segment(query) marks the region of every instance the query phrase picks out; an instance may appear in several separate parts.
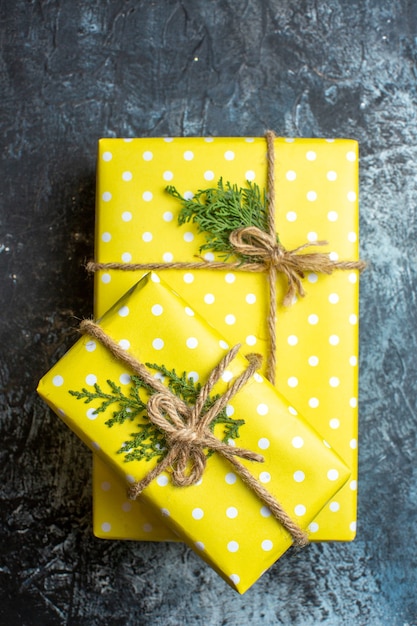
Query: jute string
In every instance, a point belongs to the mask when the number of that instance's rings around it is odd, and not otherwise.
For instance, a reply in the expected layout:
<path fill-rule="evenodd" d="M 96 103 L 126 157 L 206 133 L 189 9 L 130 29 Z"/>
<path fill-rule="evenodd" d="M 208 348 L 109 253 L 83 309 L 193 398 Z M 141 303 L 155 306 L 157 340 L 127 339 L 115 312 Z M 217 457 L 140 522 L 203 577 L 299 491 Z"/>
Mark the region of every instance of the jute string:
<path fill-rule="evenodd" d="M 118 345 L 102 328 L 92 321 L 84 320 L 80 326 L 81 332 L 96 339 L 119 361 L 127 366 L 157 392 L 149 398 L 147 405 L 147 414 L 150 421 L 166 436 L 167 454 L 144 478 L 131 486 L 129 494 L 132 499 L 136 499 L 155 478 L 168 468 L 172 467 L 172 480 L 175 485 L 181 487 L 192 485 L 201 479 L 206 466 L 205 448 L 209 448 L 219 454 L 229 462 L 244 482 L 270 510 L 272 514 L 292 536 L 295 545 L 304 547 L 308 542 L 307 535 L 289 516 L 276 499 L 253 476 L 237 457 L 257 462 L 263 462 L 264 458 L 256 453 L 246 449 L 229 445 L 218 440 L 210 430 L 210 425 L 233 397 L 247 382 L 261 365 L 262 357 L 255 354 L 247 355 L 248 366 L 207 411 L 203 408 L 211 391 L 239 350 L 240 344 L 235 345 L 211 372 L 207 381 L 202 387 L 194 406 L 190 406 L 174 394 L 158 380 L 154 378 L 145 365 Z"/>
<path fill-rule="evenodd" d="M 243 227 L 235 230 L 230 234 L 229 240 L 236 253 L 253 258 L 253 262 L 226 262 L 212 261 L 157 263 L 99 263 L 92 261 L 86 264 L 88 271 L 111 270 L 129 271 L 178 269 L 185 270 L 229 270 L 266 273 L 268 278 L 269 292 L 269 307 L 267 319 L 268 339 L 269 337 L 266 376 L 271 383 L 275 384 L 276 361 L 277 283 L 277 274 L 282 273 L 286 277 L 288 285 L 283 302 L 284 306 L 291 305 L 296 295 L 304 298 L 305 292 L 301 281 L 307 272 L 330 274 L 336 270 L 363 270 L 367 264 L 362 261 L 331 261 L 327 253 L 313 252 L 308 253 L 304 252 L 307 248 L 327 245 L 326 240 L 306 243 L 292 250 L 286 250 L 282 244 L 277 241 L 275 222 L 275 154 L 274 145 L 275 133 L 269 129 L 265 135 L 267 146 L 267 219 L 268 233 L 254 226 Z"/>

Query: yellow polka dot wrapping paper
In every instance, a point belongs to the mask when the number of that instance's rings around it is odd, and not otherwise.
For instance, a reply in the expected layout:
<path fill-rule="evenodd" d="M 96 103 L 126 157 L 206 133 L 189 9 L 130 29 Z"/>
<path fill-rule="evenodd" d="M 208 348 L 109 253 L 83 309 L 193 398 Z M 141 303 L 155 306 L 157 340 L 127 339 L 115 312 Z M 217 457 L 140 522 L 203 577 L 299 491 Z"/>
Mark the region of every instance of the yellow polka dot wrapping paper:
<path fill-rule="evenodd" d="M 266 188 L 266 143 L 264 138 L 150 138 L 144 139 L 102 139 L 99 143 L 97 181 L 96 261 L 101 262 L 145 263 L 150 262 L 193 261 L 205 239 L 192 224 L 177 226 L 179 204 L 164 191 L 167 184 L 175 185 L 181 194 L 189 197 L 199 189 L 215 186 L 219 178 L 243 187 L 248 179 Z M 352 540 L 356 533 L 357 469 L 358 307 L 358 271 L 336 271 L 332 276 L 309 273 L 303 282 L 307 295 L 288 308 L 278 307 L 277 333 L 278 351 L 276 383 L 278 389 L 335 448 L 351 469 L 351 479 L 317 517 L 311 527 L 311 541 Z M 275 146 L 276 227 L 283 245 L 289 250 L 309 241 L 329 241 L 326 248 L 333 260 L 358 260 L 358 145 L 354 140 L 296 139 L 276 138 Z M 234 272 L 159 270 L 160 274 L 211 324 L 233 343 L 242 342 L 249 349 L 267 356 L 266 318 L 268 307 L 267 275 Z M 108 482 L 107 471 L 98 463 L 94 473 L 94 525 L 97 536 L 158 541 L 167 538 L 166 530 L 147 518 L 146 509 L 135 504 L 128 513 L 112 507 L 125 497 L 116 477 L 106 492 L 100 486 Z M 100 316 L 141 276 L 140 272 L 101 271 L 97 273 L 95 285 L 95 313 Z M 279 277 L 277 288 L 280 303 L 285 295 L 285 278 Z M 110 530 L 103 531 L 102 524 L 111 513 L 113 522 Z M 203 254 L 209 260 L 216 257 L 208 251 Z"/>
<path fill-rule="evenodd" d="M 157 519 L 162 520 L 225 579 L 233 588 L 242 593 L 289 548 L 292 542 L 290 535 L 269 513 L 268 509 L 236 474 L 225 459 L 215 453 L 208 458 L 203 478 L 194 486 L 183 488 L 173 486 L 168 473 L 163 473 L 146 488 L 141 497 Z M 263 454 L 264 463 L 241 460 L 255 478 L 273 494 L 291 517 L 305 530 L 325 503 L 329 501 L 349 478 L 350 472 L 343 461 L 262 375 L 255 373 L 244 386 L 228 403 L 228 413 L 246 421 L 239 431 L 238 446 Z M 229 349 L 230 344 L 154 273 L 149 273 L 102 317 L 98 324 L 113 340 L 144 363 L 158 363 L 204 382 Z M 100 401 L 95 399 L 87 404 L 69 392 L 89 388 L 94 391 L 94 383 L 109 393 L 109 380 L 127 393 L 132 382 L 131 373 L 124 364 L 114 358 L 102 344 L 84 335 L 39 383 L 38 391 L 48 404 L 124 483 L 125 494 L 129 483 L 141 480 L 156 463 L 156 459 L 125 461 L 125 455 L 118 452 L 135 428 L 135 421 L 128 420 L 110 427 L 104 423 L 113 415 L 114 405 L 109 405 L 103 413 L 96 413 Z M 230 364 L 214 388 L 213 393 L 224 393 L 229 383 L 247 367 L 247 361 L 241 352 Z M 102 521 L 104 531 L 112 525 L 110 520 Z M 121 509 L 129 504 L 125 496 Z"/>

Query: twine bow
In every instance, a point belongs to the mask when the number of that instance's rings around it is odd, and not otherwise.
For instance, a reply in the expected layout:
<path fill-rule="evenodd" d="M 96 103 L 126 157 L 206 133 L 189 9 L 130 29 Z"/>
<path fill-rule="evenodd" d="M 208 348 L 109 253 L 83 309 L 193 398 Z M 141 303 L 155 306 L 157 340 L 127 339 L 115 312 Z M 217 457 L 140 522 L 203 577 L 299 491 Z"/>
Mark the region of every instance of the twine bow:
<path fill-rule="evenodd" d="M 135 483 L 130 487 L 129 496 L 135 500 L 150 483 L 168 468 L 172 466 L 172 479 L 174 484 L 180 487 L 192 485 L 200 480 L 206 467 L 206 456 L 203 449 L 209 448 L 219 454 L 229 462 L 243 481 L 268 507 L 273 515 L 291 535 L 296 545 L 303 546 L 308 543 L 307 535 L 289 516 L 272 494 L 263 487 L 237 458 L 258 462 L 264 462 L 263 456 L 249 450 L 229 445 L 218 440 L 210 430 L 209 426 L 230 400 L 247 382 L 261 365 L 262 358 L 257 354 L 247 355 L 248 366 L 233 382 L 208 410 L 204 409 L 209 394 L 239 350 L 240 344 L 235 345 L 211 372 L 207 381 L 202 387 L 194 406 L 189 406 L 158 380 L 153 377 L 144 364 L 123 349 L 106 334 L 102 328 L 90 320 L 84 320 L 80 326 L 80 331 L 98 340 L 118 360 L 126 365 L 157 392 L 150 397 L 147 404 L 147 413 L 151 422 L 166 435 L 167 454 L 142 480 Z"/>

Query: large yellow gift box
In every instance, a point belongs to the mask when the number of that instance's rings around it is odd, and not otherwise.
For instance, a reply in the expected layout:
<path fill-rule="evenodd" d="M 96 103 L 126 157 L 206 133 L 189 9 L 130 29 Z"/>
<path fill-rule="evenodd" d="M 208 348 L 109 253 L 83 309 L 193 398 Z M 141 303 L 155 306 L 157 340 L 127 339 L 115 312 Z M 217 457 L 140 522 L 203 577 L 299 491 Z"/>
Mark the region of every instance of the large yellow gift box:
<path fill-rule="evenodd" d="M 269 509 L 243 481 L 228 460 L 214 452 L 208 459 L 202 478 L 193 486 L 179 487 L 172 484 L 170 470 L 165 471 L 148 485 L 141 496 L 157 519 L 161 519 L 241 594 L 292 544 L 291 536 L 271 514 Z M 302 417 L 294 415 L 290 405 L 261 374 L 252 372 L 248 381 L 228 402 L 225 411 L 230 429 L 221 422 L 215 424 L 214 435 L 219 439 L 226 433 L 228 449 L 243 448 L 263 455 L 263 462 L 239 459 L 255 479 L 276 498 L 290 517 L 304 530 L 347 480 L 351 473 L 341 459 Z M 113 471 L 127 484 L 142 480 L 159 460 L 155 455 L 164 454 L 165 445 L 148 430 L 141 444 L 134 438 L 150 425 L 141 404 L 149 399 L 138 378 L 99 341 L 85 334 L 40 382 L 38 391 L 48 404 Z M 158 379 L 169 377 L 168 371 L 185 385 L 204 384 L 213 370 L 229 350 L 227 342 L 155 274 L 148 274 L 99 320 L 100 328 L 124 351 L 146 364 Z M 211 392 L 222 395 L 249 365 L 240 351 L 227 367 Z"/>
<path fill-rule="evenodd" d="M 266 144 L 264 138 L 149 138 L 145 139 L 102 139 L 99 144 L 97 194 L 96 261 L 104 263 L 193 262 L 205 238 L 192 223 L 178 227 L 177 220 L 180 204 L 165 192 L 166 184 L 174 185 L 183 196 L 190 197 L 199 189 L 215 187 L 219 178 L 244 188 L 247 179 L 266 187 Z M 279 306 L 277 328 L 278 353 L 276 386 L 339 453 L 352 471 L 351 479 L 320 513 L 311 526 L 311 540 L 352 540 L 356 531 L 358 334 L 358 271 L 336 271 L 332 275 L 308 274 L 303 282 L 307 295 L 289 307 Z M 288 250 L 309 242 L 326 239 L 330 244 L 324 248 L 333 260 L 358 259 L 358 163 L 357 142 L 350 140 L 298 139 L 276 138 L 275 145 L 276 226 L 281 240 Z M 268 347 L 266 320 L 268 305 L 267 275 L 230 271 L 157 270 L 181 295 L 232 343 L 241 342 L 250 350 L 266 355 Z M 135 502 L 132 507 L 121 508 L 125 497 L 124 488 L 100 461 L 94 463 L 94 531 L 100 537 L 154 540 L 176 538 L 147 515 L 146 507 Z M 97 271 L 95 286 L 95 314 L 102 315 L 144 272 Z M 282 302 L 286 287 L 284 276 L 278 276 L 278 304 Z M 209 250 L 202 254 L 208 261 L 216 257 Z M 111 515 L 112 527 L 102 525 Z"/>

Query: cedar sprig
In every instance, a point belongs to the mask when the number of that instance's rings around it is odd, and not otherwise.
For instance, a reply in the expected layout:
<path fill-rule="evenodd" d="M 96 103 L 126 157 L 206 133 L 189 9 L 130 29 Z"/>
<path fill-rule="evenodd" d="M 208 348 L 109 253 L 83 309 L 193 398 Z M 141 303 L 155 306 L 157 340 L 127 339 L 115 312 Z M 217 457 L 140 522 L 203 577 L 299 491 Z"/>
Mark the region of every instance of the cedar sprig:
<path fill-rule="evenodd" d="M 125 461 L 142 460 L 148 461 L 156 457 L 159 462 L 166 454 L 166 444 L 165 435 L 151 422 L 147 419 L 146 410 L 146 402 L 150 395 L 156 394 L 156 390 L 137 376 L 132 376 L 129 391 L 126 395 L 119 386 L 111 380 L 107 380 L 110 392 L 104 392 L 96 382 L 94 386 L 94 391 L 84 388 L 80 391 L 68 391 L 71 395 L 87 404 L 99 400 L 99 404 L 95 409 L 96 414 L 105 413 L 111 405 L 116 405 L 112 415 L 105 423 L 109 427 L 137 419 L 136 425 L 137 431 L 130 434 L 128 440 L 124 442 L 118 453 L 125 455 Z M 154 370 L 167 380 L 168 388 L 176 395 L 188 404 L 194 405 L 201 390 L 201 384 L 188 377 L 186 371 L 179 375 L 174 369 L 170 370 L 162 365 L 146 363 L 147 367 Z M 239 437 L 239 429 L 245 422 L 240 419 L 234 419 L 227 414 L 224 408 L 211 423 L 210 428 L 212 432 L 217 424 L 223 426 L 222 441 L 226 442 L 230 439 L 235 439 Z M 209 410 L 220 396 L 216 395 L 208 397 L 204 406 L 204 411 Z M 145 393 L 145 399 L 141 398 L 141 393 Z M 207 451 L 210 456 L 212 451 Z"/>
<path fill-rule="evenodd" d="M 258 184 L 247 181 L 247 188 L 239 188 L 236 184 L 224 183 L 221 177 L 216 187 L 200 190 L 190 199 L 184 198 L 174 186 L 167 186 L 166 191 L 173 197 L 180 201 L 182 205 L 178 218 L 179 225 L 191 222 L 197 224 L 198 232 L 205 233 L 206 243 L 200 246 L 200 252 L 209 249 L 220 254 L 220 258 L 227 260 L 232 256 L 237 256 L 243 261 L 253 261 L 253 256 L 252 258 L 237 254 L 230 243 L 229 238 L 232 231 L 245 226 L 255 226 L 264 231 L 268 230 L 267 215 L 267 201 L 265 191 L 261 192 Z"/>

